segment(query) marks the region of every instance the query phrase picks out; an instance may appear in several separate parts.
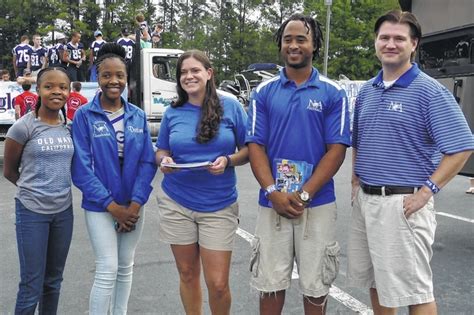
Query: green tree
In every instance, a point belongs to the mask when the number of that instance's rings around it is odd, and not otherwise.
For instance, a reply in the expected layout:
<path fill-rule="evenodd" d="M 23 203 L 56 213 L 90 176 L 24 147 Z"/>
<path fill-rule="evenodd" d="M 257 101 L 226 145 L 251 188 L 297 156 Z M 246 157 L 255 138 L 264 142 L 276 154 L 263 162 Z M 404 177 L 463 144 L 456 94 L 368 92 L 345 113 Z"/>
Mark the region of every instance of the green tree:
<path fill-rule="evenodd" d="M 114 40 L 119 37 L 121 28 L 126 25 L 131 29 L 136 28 L 135 17 L 138 13 L 143 13 L 151 28 L 156 21 L 162 23 L 164 27 L 162 38 L 164 48 L 199 49 L 205 51 L 210 57 L 216 70 L 216 76 L 219 81 L 227 78 L 247 68 L 250 63 L 267 62 L 281 63 L 277 46 L 274 40 L 274 34 L 283 21 L 295 12 L 302 12 L 316 16 L 325 29 L 327 7 L 322 0 L 161 0 L 158 5 L 153 5 L 151 0 L 104 0 L 100 7 L 97 0 L 39 0 L 35 1 L 15 0 L 3 0 L 0 9 L 0 59 L 2 66 L 11 69 L 11 50 L 19 41 L 20 35 L 37 33 L 44 35 L 51 31 L 62 31 L 68 34 L 73 30 L 78 30 L 83 34 L 82 41 L 87 48 L 93 39 L 93 32 L 100 28 L 107 40 Z M 373 26 L 375 19 L 387 10 L 399 7 L 397 0 L 376 1 L 372 0 L 333 0 L 332 10 L 328 70 L 329 77 L 336 78 L 342 73 L 352 79 L 369 79 L 379 70 L 378 62 L 374 56 L 373 39 Z M 324 47 L 313 64 L 322 71 Z M 55 22 L 58 18 L 67 22 L 64 29 L 55 29 Z"/>

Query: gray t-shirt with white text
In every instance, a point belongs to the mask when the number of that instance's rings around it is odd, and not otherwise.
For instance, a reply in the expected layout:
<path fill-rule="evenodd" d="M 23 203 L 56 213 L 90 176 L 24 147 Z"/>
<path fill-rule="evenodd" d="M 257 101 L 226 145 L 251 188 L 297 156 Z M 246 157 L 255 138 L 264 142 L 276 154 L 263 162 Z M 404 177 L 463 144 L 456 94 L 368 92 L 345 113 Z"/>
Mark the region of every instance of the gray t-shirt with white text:
<path fill-rule="evenodd" d="M 36 118 L 34 112 L 30 112 L 17 121 L 8 131 L 7 137 L 24 146 L 20 167 L 20 176 L 16 184 L 18 188 L 16 196 L 25 207 L 31 211 L 46 214 L 58 213 L 70 207 L 72 203 L 71 182 L 71 165 L 74 149 L 70 132 L 64 124 L 56 125 L 49 125 Z"/>

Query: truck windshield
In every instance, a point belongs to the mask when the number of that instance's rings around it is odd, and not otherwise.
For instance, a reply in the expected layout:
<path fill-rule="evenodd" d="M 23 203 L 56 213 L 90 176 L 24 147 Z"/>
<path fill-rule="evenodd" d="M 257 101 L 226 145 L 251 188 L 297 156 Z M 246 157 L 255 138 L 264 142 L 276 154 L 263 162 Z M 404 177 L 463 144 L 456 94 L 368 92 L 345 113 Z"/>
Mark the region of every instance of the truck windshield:
<path fill-rule="evenodd" d="M 152 72 L 154 77 L 160 79 L 172 82 L 176 82 L 176 69 L 178 57 L 176 56 L 154 56 L 152 62 Z"/>

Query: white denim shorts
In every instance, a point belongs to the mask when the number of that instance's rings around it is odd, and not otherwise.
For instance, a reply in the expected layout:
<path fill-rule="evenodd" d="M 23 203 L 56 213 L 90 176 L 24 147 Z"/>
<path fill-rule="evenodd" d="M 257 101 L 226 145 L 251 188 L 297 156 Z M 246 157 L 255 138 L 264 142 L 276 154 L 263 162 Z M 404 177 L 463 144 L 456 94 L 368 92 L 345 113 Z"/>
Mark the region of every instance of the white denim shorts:
<path fill-rule="evenodd" d="M 299 285 L 302 295 L 313 297 L 320 297 L 328 294 L 330 287 L 337 275 L 339 267 L 339 243 L 335 240 L 337 212 L 335 202 L 324 205 L 306 209 L 301 217 L 294 219 L 288 219 L 278 215 L 274 209 L 266 207 L 259 207 L 255 236 L 252 242 L 252 253 L 250 262 L 251 280 L 251 286 L 262 292 L 269 293 L 288 289 L 291 283 L 293 266 L 296 261 L 299 278 Z"/>
<path fill-rule="evenodd" d="M 388 196 L 370 195 L 359 189 L 353 206 L 348 245 L 348 281 L 350 285 L 369 288 L 376 288 L 380 305 L 387 307 L 399 307 L 434 302 L 432 276 L 430 262 L 433 252 L 431 247 L 434 241 L 436 222 L 433 198 L 421 209 L 406 218 L 403 209 L 403 198 L 408 195 L 392 195 Z"/>
<path fill-rule="evenodd" d="M 160 240 L 168 244 L 175 245 L 187 245 L 197 243 L 204 248 L 212 250 L 232 251 L 239 222 L 239 207 L 237 201 L 229 206 L 214 212 L 197 212 L 182 206 L 173 200 L 164 192 L 160 188 L 157 198 L 159 209 L 159 236 Z"/>

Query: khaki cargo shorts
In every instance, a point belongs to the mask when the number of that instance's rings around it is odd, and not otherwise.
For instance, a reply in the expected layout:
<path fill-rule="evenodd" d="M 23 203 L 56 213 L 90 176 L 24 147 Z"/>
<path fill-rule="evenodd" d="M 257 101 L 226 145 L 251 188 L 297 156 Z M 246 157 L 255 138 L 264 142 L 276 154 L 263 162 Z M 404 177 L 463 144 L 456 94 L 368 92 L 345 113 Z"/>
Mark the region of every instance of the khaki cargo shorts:
<path fill-rule="evenodd" d="M 392 308 L 434 302 L 432 276 L 430 262 L 433 252 L 431 247 L 434 241 L 436 222 L 433 198 L 431 198 L 425 206 L 407 218 L 403 212 L 403 198 L 407 195 L 393 195 L 387 196 L 369 195 L 359 189 L 353 206 L 348 245 L 348 281 L 350 285 L 369 288 L 376 288 L 380 304 L 383 306 Z"/>
<path fill-rule="evenodd" d="M 255 236 L 252 242 L 252 254 L 250 263 L 251 279 L 251 286 L 259 291 L 267 293 L 285 290 L 290 287 L 293 267 L 296 261 L 299 278 L 299 286 L 303 295 L 313 297 L 320 297 L 328 294 L 330 287 L 337 275 L 339 267 L 339 243 L 335 240 L 337 212 L 335 202 L 324 205 L 305 209 L 304 214 L 296 219 L 289 219 L 279 216 L 274 209 L 266 207 L 259 207 Z"/>
<path fill-rule="evenodd" d="M 157 198 L 159 209 L 159 239 L 165 243 L 173 245 L 187 245 L 197 243 L 204 248 L 212 250 L 228 251 L 232 251 L 235 237 L 239 222 L 239 207 L 237 201 L 226 208 L 213 212 L 197 212 L 182 206 L 174 201 L 165 193 L 160 188 Z"/>

